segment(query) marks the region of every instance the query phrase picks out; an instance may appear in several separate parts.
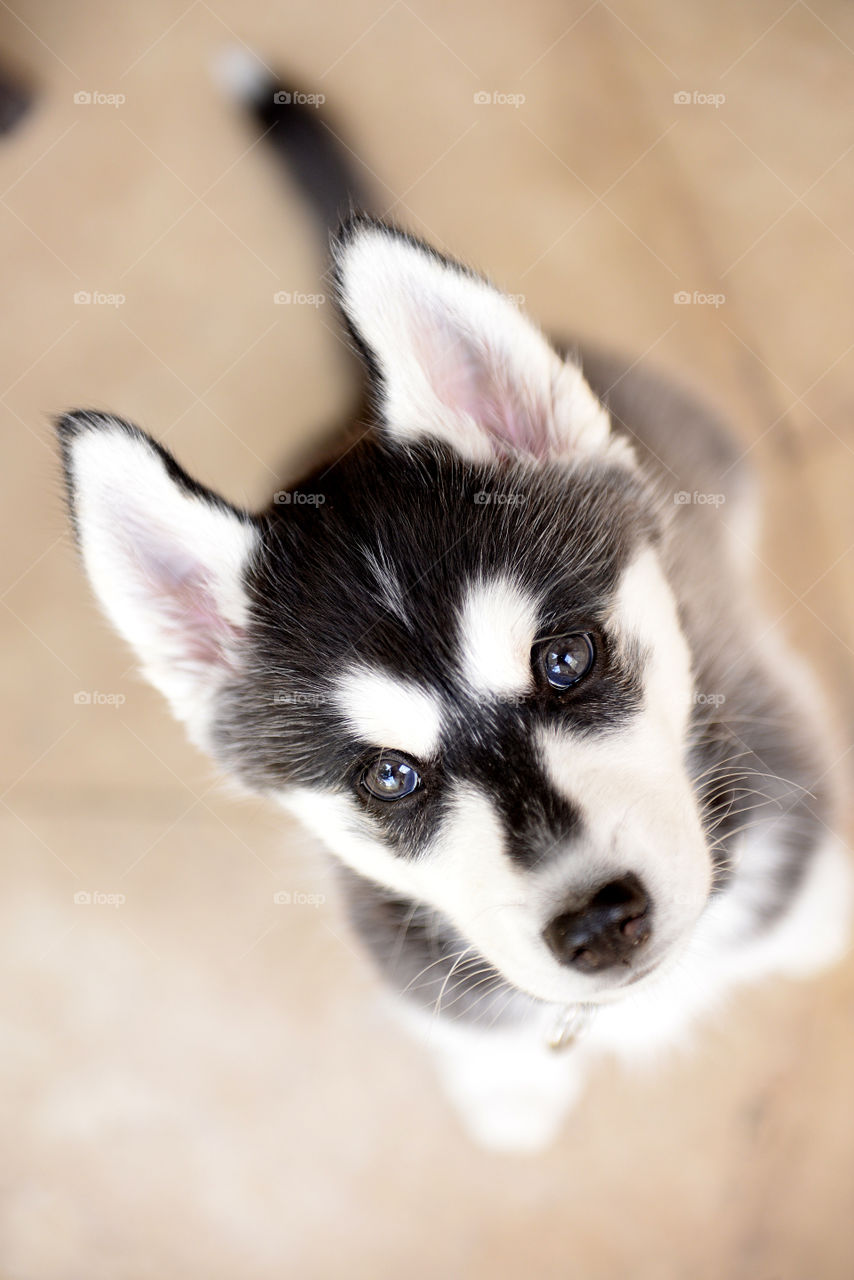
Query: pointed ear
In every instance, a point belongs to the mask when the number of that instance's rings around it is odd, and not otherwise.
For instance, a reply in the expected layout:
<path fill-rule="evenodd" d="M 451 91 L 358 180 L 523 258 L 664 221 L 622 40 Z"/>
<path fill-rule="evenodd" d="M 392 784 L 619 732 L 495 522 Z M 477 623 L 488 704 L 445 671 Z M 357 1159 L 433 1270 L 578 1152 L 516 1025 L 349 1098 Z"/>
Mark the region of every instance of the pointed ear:
<path fill-rule="evenodd" d="M 400 232 L 361 217 L 348 224 L 337 243 L 335 252 L 340 302 L 348 320 L 379 376 L 382 411 L 388 429 L 395 438 L 408 442 L 432 436 L 477 461 L 514 453 L 541 459 L 560 458 L 602 450 L 609 441 L 609 417 L 575 365 L 562 359 L 539 331 L 508 298 L 479 277 Z"/>
<path fill-rule="evenodd" d="M 203 746 L 213 698 L 222 681 L 239 667 L 241 641 L 249 612 L 242 579 L 259 536 L 255 522 L 189 479 L 166 451 L 133 425 L 101 413 L 78 411 L 57 421 L 67 480 L 69 505 L 89 578 L 105 613 L 138 654 L 145 675 L 168 699 L 176 716 L 187 724 L 191 738 Z"/>

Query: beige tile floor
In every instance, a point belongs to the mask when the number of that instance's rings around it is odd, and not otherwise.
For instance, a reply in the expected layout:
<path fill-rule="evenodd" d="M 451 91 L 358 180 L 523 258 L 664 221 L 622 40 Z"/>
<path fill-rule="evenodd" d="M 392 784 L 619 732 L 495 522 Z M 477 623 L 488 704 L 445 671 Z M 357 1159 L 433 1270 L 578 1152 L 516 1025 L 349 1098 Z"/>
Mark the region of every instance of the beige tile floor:
<path fill-rule="evenodd" d="M 310 6 L 255 0 L 150 0 L 145 4 L 13 0 L 0 8 L 2 49 L 39 87 L 39 108 L 0 148 L 2 435 L 4 770 L 0 963 L 0 1275 L 18 1280 L 432 1276 L 772 1280 L 849 1277 L 854 1269 L 854 964 L 808 987 L 781 985 L 745 996 L 701 1034 L 694 1052 L 636 1080 L 605 1071 L 553 1151 L 532 1161 L 492 1158 L 468 1147 L 439 1097 L 426 1064 L 386 1021 L 370 971 L 346 938 L 321 852 L 260 805 L 230 797 L 141 683 L 89 600 L 67 535 L 47 414 L 74 404 L 110 407 L 142 422 L 198 474 L 236 500 L 261 501 L 290 457 L 348 401 L 349 371 L 329 307 L 273 306 L 274 290 L 317 292 L 324 260 L 302 209 L 209 83 L 208 62 L 236 34 L 329 99 L 396 217 L 487 269 L 551 328 L 582 332 L 683 372 L 715 395 L 764 473 L 770 506 L 761 574 L 769 605 L 821 671 L 837 710 L 842 748 L 851 748 L 854 340 L 854 11 L 838 2 L 625 0 L 441 3 L 436 0 L 366 0 Z M 276 906 L 275 890 L 326 895 L 321 907 Z M 476 91 L 525 94 L 522 106 L 474 105 Z M 125 295 L 119 307 L 74 304 L 78 290 Z M 673 304 L 678 291 L 725 294 L 722 306 Z M 126 95 L 120 106 L 74 104 L 79 91 Z M 79 892 L 125 895 L 121 906 L 74 904 Z M 121 706 L 76 702 L 78 691 L 122 695 Z"/>

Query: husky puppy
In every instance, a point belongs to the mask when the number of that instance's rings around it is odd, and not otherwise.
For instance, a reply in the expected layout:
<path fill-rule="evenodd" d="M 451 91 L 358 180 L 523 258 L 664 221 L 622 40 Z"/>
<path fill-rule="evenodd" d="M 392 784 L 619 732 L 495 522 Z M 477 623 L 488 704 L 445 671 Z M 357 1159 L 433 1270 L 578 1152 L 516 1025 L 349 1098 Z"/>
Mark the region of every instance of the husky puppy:
<path fill-rule="evenodd" d="M 335 854 L 350 918 L 412 1025 L 434 1052 L 448 1091 L 475 1138 L 496 1149 L 535 1149 L 552 1139 L 590 1064 L 605 1053 L 635 1059 L 671 1041 L 733 985 L 768 974 L 811 974 L 843 951 L 850 878 L 836 820 L 823 717 L 808 672 L 758 614 L 748 572 L 755 517 L 753 482 L 729 433 L 689 394 L 619 357 L 554 343 L 482 276 L 374 216 L 353 214 L 333 238 L 336 297 L 368 376 L 367 406 L 332 454 L 259 515 L 240 510 L 194 481 L 164 449 L 133 424 L 99 412 L 72 411 L 58 421 L 73 522 L 95 595 L 194 741 L 243 784 L 297 814 Z M 244 98 L 326 224 L 353 198 L 357 183 L 313 107 L 255 74 L 241 80 Z"/>

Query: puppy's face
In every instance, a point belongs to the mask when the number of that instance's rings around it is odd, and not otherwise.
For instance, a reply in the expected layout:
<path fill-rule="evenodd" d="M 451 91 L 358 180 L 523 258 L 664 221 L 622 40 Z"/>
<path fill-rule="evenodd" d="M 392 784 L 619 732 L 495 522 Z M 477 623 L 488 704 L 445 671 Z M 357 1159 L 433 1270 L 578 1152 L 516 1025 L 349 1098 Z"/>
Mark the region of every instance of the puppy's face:
<path fill-rule="evenodd" d="M 608 419 L 575 366 L 564 362 L 507 300 L 480 280 L 384 227 L 359 222 L 338 248 L 341 304 L 372 368 L 378 423 L 358 444 L 261 518 L 238 512 L 192 483 L 167 455 L 133 427 L 100 415 L 72 414 L 62 423 L 70 490 L 86 566 L 103 605 L 196 740 L 253 787 L 295 810 L 352 869 L 392 891 L 432 906 L 510 983 L 537 997 L 564 1003 L 608 999 L 652 970 L 688 936 L 708 897 L 712 865 L 684 759 L 692 695 L 690 658 L 659 557 L 658 510 L 626 444 L 611 435 Z"/>

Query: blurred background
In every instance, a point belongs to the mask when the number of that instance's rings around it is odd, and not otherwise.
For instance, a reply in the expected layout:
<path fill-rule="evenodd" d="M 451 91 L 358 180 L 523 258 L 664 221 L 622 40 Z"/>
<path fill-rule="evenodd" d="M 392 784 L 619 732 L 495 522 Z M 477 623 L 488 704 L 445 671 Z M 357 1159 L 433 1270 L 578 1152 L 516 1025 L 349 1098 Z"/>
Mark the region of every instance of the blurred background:
<path fill-rule="evenodd" d="M 69 539 L 48 415 L 75 405 L 111 409 L 146 426 L 197 476 L 238 503 L 264 503 L 292 458 L 350 404 L 354 377 L 328 296 L 323 247 L 301 204 L 209 72 L 224 47 L 243 42 L 324 102 L 374 181 L 380 210 L 486 271 L 551 331 L 579 333 L 687 378 L 722 407 L 765 482 L 767 519 L 759 573 L 768 609 L 818 668 L 838 715 L 842 769 L 851 777 L 854 478 L 854 9 L 840 1 L 529 0 L 291 2 L 276 0 L 150 0 L 145 4 L 13 0 L 0 6 L 0 65 L 33 100 L 0 140 L 2 487 L 2 607 L 5 727 L 0 920 L 0 1277 L 19 1280 L 311 1277 L 631 1277 L 635 1280 L 850 1277 L 854 1268 L 854 964 L 810 985 L 781 984 L 744 995 L 703 1029 L 693 1050 L 638 1078 L 602 1070 L 554 1150 L 533 1159 L 488 1156 L 469 1146 L 439 1094 L 428 1063 L 387 1018 L 372 971 L 347 937 L 324 854 L 302 832 L 259 804 L 231 797 L 135 672 L 92 604 Z"/>

